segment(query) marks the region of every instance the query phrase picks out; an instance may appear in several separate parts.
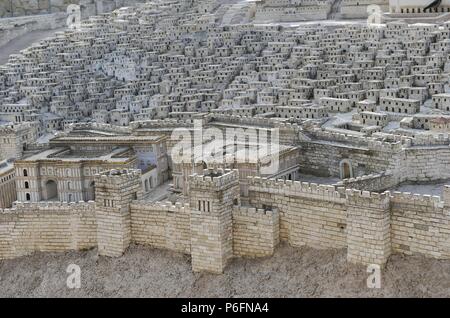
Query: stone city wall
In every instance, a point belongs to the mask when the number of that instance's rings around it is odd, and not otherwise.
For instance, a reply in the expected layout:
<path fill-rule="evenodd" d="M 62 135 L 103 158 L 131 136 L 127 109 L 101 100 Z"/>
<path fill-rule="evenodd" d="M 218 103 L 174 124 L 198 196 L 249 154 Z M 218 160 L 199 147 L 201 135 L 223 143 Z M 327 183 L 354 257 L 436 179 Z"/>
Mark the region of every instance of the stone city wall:
<path fill-rule="evenodd" d="M 82 20 L 91 16 L 109 12 L 124 6 L 130 6 L 145 2 L 145 0 L 51 0 L 10 0 L 6 1 L 0 1 L 0 47 L 17 38 L 31 32 L 39 30 L 52 30 L 67 26 L 67 15 L 66 13 L 68 5 L 73 4 L 81 5 L 81 10 Z"/>
<path fill-rule="evenodd" d="M 300 168 L 302 172 L 324 176 L 342 177 L 342 162 L 346 160 L 351 166 L 352 178 L 364 178 L 356 180 L 344 180 L 342 185 L 348 188 L 353 188 L 371 191 L 382 191 L 405 181 L 426 182 L 446 179 L 450 178 L 450 139 L 447 133 L 434 136 L 428 135 L 420 135 L 414 138 L 384 134 L 378 134 L 373 138 L 364 138 L 352 136 L 346 136 L 342 134 L 316 129 L 309 134 L 313 139 L 301 141 L 302 154 L 299 158 Z M 377 176 L 384 171 L 389 171 L 393 176 Z M 372 175 L 368 179 L 367 175 Z"/>
<path fill-rule="evenodd" d="M 444 202 L 440 198 L 427 195 L 413 195 L 409 193 L 386 192 L 381 194 L 373 192 L 339 188 L 329 186 L 296 182 L 268 180 L 256 178 L 250 181 L 249 192 L 250 202 L 257 204 L 268 204 L 280 210 L 280 219 L 281 239 L 288 241 L 293 246 L 305 245 L 317 248 L 338 248 L 347 247 L 349 262 L 368 264 L 384 264 L 392 252 L 411 254 L 418 254 L 441 259 L 448 259 L 450 255 L 450 213 L 448 209 L 450 202 L 450 188 L 444 188 Z"/>
<path fill-rule="evenodd" d="M 302 21 L 323 20 L 327 19 L 331 7 L 328 3 L 323 5 L 307 6 L 279 7 L 268 6 L 266 7 L 259 7 L 257 6 L 255 14 L 255 22 L 285 22 Z"/>
<path fill-rule="evenodd" d="M 245 207 L 239 207 L 235 206 L 233 210 L 233 253 L 235 256 L 252 257 L 263 257 L 273 255 L 274 251 L 280 240 L 279 231 L 279 215 L 278 210 L 268 210 Z"/>
<path fill-rule="evenodd" d="M 77 4 L 82 6 L 82 13 L 84 17 L 109 12 L 120 7 L 133 5 L 140 2 L 144 2 L 145 1 L 133 0 L 55 0 L 9 0 L 0 2 L 0 18 L 13 17 L 48 14 L 51 13 L 66 12 L 67 6 L 71 4 Z"/>
<path fill-rule="evenodd" d="M 310 246 L 316 248 L 346 248 L 346 209 L 345 205 L 346 201 L 344 191 L 338 192 L 335 187 L 331 186 L 312 184 L 304 182 L 297 182 L 270 180 L 258 178 L 249 178 L 248 196 L 250 204 L 258 208 L 275 208 L 279 211 L 280 219 L 280 239 L 287 242 L 293 246 Z"/>
<path fill-rule="evenodd" d="M 7 18 L 3 20 L 0 20 L 0 47 L 17 38 L 31 32 L 41 30 L 51 30 L 55 29 L 60 28 L 66 25 L 66 15 L 62 13 L 53 13 L 55 14 L 47 15 L 35 16 L 15 18 Z"/>
<path fill-rule="evenodd" d="M 91 248 L 98 246 L 100 255 L 111 256 L 121 256 L 131 242 L 161 249 L 165 249 L 192 255 L 193 270 L 221 273 L 231 257 L 260 257 L 272 255 L 279 241 L 283 240 L 296 247 L 305 246 L 322 249 L 337 249 L 346 248 L 349 262 L 364 264 L 384 264 L 392 253 L 418 254 L 439 259 L 450 259 L 450 187 L 445 187 L 443 198 L 394 192 L 377 193 L 327 185 L 266 179 L 255 177 L 249 179 L 245 200 L 250 206 L 240 206 L 239 187 L 235 173 L 212 178 L 193 177 L 190 182 L 197 192 L 190 204 L 152 203 L 141 200 L 140 175 L 136 172 L 122 174 L 104 174 L 97 178 L 96 202 L 80 203 L 60 203 L 16 204 L 14 208 L 0 211 L 0 259 L 19 257 L 38 251 L 58 252 Z M 205 200 L 211 204 L 203 205 L 203 210 L 198 200 Z M 211 190 L 200 197 L 200 192 L 207 188 Z M 199 203 L 198 209 L 193 207 L 193 203 Z"/>
<path fill-rule="evenodd" d="M 189 206 L 178 203 L 174 205 L 170 202 L 164 203 L 151 203 L 144 201 L 136 201 L 131 204 L 131 225 L 132 241 L 138 244 L 190 254 L 191 241 L 190 228 L 190 211 Z"/>
<path fill-rule="evenodd" d="M 381 12 L 389 12 L 389 1 L 385 0 L 343 0 L 341 5 L 340 12 L 342 18 L 353 19 L 359 19 L 368 17 L 368 6 L 373 5 L 379 5 Z"/>
<path fill-rule="evenodd" d="M 69 250 L 79 250 L 91 248 L 97 246 L 97 227 L 95 213 L 95 202 L 83 203 L 42 202 L 33 204 L 18 204 L 13 209 L 0 210 L 0 259 L 9 259 L 28 255 L 37 251 L 44 252 L 61 252 Z"/>
<path fill-rule="evenodd" d="M 375 192 L 381 192 L 389 189 L 398 185 L 400 179 L 394 175 L 391 171 L 387 171 L 377 174 L 372 174 L 354 178 L 350 178 L 342 180 L 335 184 L 336 187 L 344 187 L 348 189 L 355 189 L 368 191 Z"/>
<path fill-rule="evenodd" d="M 450 149 L 448 145 L 446 146 L 417 146 L 405 149 L 405 151 L 401 157 L 401 167 L 398 173 L 400 178 L 399 182 L 408 181 L 426 182 L 450 178 Z"/>
<path fill-rule="evenodd" d="M 323 176 L 346 177 L 341 175 L 341 164 L 342 160 L 346 160 L 350 163 L 353 172 L 350 177 L 360 176 L 370 174 L 377 173 L 388 170 L 397 171 L 397 167 L 401 164 L 394 159 L 399 156 L 402 151 L 379 151 L 370 149 L 368 145 L 364 145 L 355 147 L 350 147 L 343 143 L 337 142 L 317 141 L 309 141 L 305 142 L 301 142 L 302 152 L 299 158 L 300 170 L 305 173 Z"/>
<path fill-rule="evenodd" d="M 393 193 L 391 197 L 391 235 L 392 251 L 409 255 L 419 254 L 440 259 L 446 259 L 450 258 L 450 211 L 449 207 L 450 201 L 450 188 L 446 187 L 444 190 L 444 201 L 441 201 L 439 197 L 424 195 L 417 195 L 409 193 Z"/>

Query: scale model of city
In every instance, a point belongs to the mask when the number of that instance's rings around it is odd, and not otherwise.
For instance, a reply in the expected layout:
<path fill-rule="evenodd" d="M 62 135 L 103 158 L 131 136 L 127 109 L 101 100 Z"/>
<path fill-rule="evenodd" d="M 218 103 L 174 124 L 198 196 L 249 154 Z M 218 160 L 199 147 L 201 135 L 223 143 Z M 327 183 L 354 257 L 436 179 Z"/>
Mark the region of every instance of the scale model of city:
<path fill-rule="evenodd" d="M 188 255 L 193 272 L 227 273 L 227 266 L 236 258 L 271 258 L 281 244 L 324 250 L 345 249 L 348 264 L 383 267 L 394 254 L 450 261 L 450 186 L 450 92 L 450 0 L 264 0 L 260 1 L 190 0 L 117 1 L 107 0 L 19 0 L 0 3 L 0 261 L 29 257 L 36 252 L 55 253 L 95 249 L 100 257 L 124 257 L 131 244 Z"/>

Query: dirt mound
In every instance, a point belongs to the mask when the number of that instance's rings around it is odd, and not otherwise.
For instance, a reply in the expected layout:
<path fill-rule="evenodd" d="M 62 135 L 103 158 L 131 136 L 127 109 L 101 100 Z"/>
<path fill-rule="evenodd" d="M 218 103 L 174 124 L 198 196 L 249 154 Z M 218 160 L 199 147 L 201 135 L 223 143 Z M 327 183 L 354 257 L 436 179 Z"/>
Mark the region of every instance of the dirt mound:
<path fill-rule="evenodd" d="M 272 258 L 256 259 L 234 259 L 227 268 L 224 275 L 216 275 L 191 272 L 190 257 L 184 255 L 137 246 L 131 246 L 123 257 L 115 259 L 98 257 L 96 250 L 60 254 L 50 253 L 38 253 L 28 257 L 0 262 L 0 297 L 177 297 L 433 297 L 450 297 L 450 261 L 442 261 L 418 257 L 392 256 L 382 274 L 382 288 L 378 290 L 368 289 L 366 285 L 367 276 L 366 267 L 353 265 L 346 263 L 346 250 L 316 250 L 308 248 L 292 248 L 283 244 Z M 65 271 L 70 264 L 77 264 L 81 269 L 81 289 L 71 290 L 66 287 L 66 281 L 69 274 Z"/>

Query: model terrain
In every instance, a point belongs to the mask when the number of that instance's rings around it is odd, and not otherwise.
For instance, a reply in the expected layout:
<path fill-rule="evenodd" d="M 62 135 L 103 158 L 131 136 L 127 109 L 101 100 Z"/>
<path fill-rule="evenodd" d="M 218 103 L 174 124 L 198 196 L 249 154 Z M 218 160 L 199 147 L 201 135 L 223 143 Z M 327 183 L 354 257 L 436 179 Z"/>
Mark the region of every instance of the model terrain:
<path fill-rule="evenodd" d="M 130 268 L 131 274 L 145 276 L 141 291 L 132 291 L 129 295 L 170 297 L 175 296 L 449 296 L 447 275 L 439 272 L 450 265 L 450 186 L 450 84 L 450 1 L 431 4 L 426 1 L 218 1 L 214 0 L 136 1 L 128 8 L 115 1 L 80 1 L 82 24 L 67 27 L 66 3 L 52 2 L 36 7 L 31 0 L 0 9 L 0 104 L 0 286 L 7 286 L 4 296 L 16 294 L 42 296 L 56 295 L 64 283 L 26 274 L 37 286 L 15 278 L 21 268 L 54 264 L 40 272 L 59 278 L 55 267 L 72 259 L 88 267 L 89 281 L 103 285 L 79 291 L 76 296 L 127 296 L 134 279 L 106 286 L 111 276 L 107 269 Z M 260 274 L 271 283 L 274 271 L 307 279 L 306 285 L 263 289 L 258 287 Z M 370 291 L 365 284 L 367 266 L 379 266 L 385 275 L 384 290 Z M 155 267 L 171 279 L 156 281 L 142 273 L 150 257 Z M 191 295 L 178 290 L 173 276 L 187 278 L 181 284 L 192 291 Z M 419 270 L 434 278 L 440 277 L 435 291 Z M 224 288 L 211 292 L 218 281 L 227 282 Z M 239 279 L 250 283 L 244 290 L 236 285 Z M 318 271 L 317 281 L 304 278 L 314 274 L 313 267 Z M 291 271 L 290 262 L 307 272 Z M 408 285 L 417 280 L 422 288 Z"/>

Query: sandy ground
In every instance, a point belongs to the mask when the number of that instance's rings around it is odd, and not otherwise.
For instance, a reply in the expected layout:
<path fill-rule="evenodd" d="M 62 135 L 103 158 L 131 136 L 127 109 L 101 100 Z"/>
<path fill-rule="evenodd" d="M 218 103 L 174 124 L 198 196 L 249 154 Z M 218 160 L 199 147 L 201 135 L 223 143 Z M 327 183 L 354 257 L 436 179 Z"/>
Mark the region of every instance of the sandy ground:
<path fill-rule="evenodd" d="M 346 261 L 346 250 L 315 250 L 307 248 L 292 248 L 283 244 L 276 252 L 275 257 L 260 259 L 234 259 L 227 268 L 224 275 L 216 275 L 191 272 L 189 256 L 137 246 L 130 247 L 124 257 L 115 259 L 98 257 L 96 250 L 58 254 L 38 253 L 34 255 L 14 260 L 0 262 L 0 297 L 193 297 L 432 297 L 450 297 L 450 261 L 441 261 L 418 257 L 392 256 L 382 274 L 382 288 L 377 290 L 367 288 L 366 282 L 368 275 L 364 266 L 349 265 Z M 71 263 L 81 266 L 81 289 L 71 290 L 66 287 L 67 274 L 66 269 Z"/>

